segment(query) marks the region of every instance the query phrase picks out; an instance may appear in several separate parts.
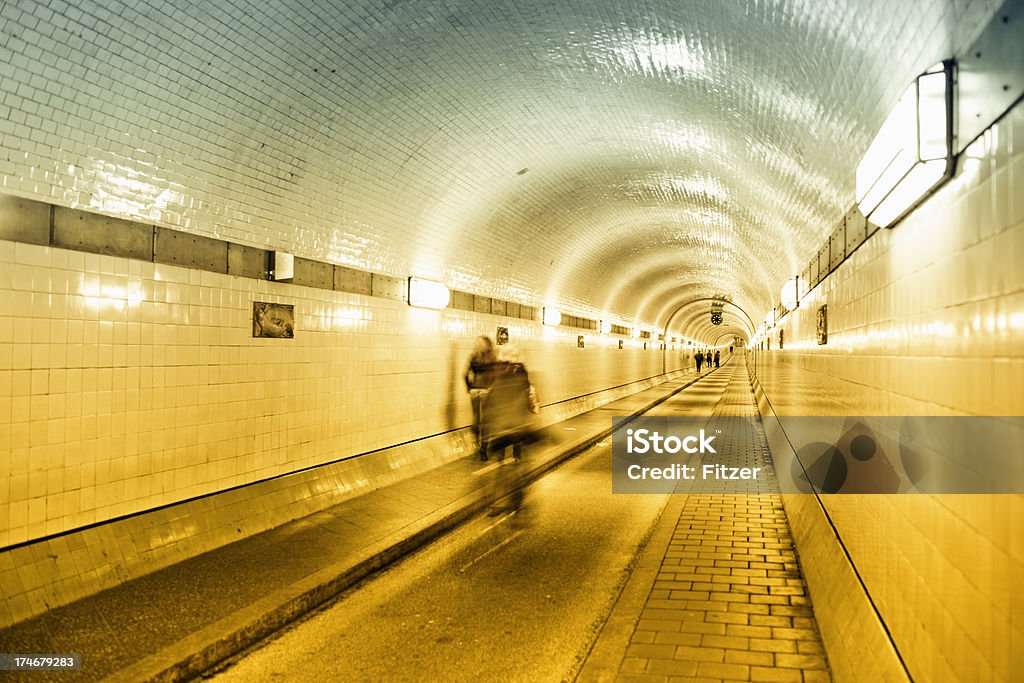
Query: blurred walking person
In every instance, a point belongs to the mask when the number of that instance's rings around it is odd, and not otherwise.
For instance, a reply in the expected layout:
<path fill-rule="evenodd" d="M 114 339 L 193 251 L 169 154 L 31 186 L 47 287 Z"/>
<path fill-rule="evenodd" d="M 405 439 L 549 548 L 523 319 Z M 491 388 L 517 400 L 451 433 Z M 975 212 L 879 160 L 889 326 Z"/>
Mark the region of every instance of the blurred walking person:
<path fill-rule="evenodd" d="M 712 360 L 712 354 L 709 348 L 705 355 L 705 363 L 708 369 L 711 370 Z"/>
<path fill-rule="evenodd" d="M 507 448 L 511 445 L 514 462 L 519 462 L 523 456 L 523 446 L 537 440 L 533 417 L 539 412 L 539 405 L 528 373 L 516 349 L 508 346 L 501 348 L 498 362 L 495 366 L 491 384 L 483 405 L 483 432 L 485 436 L 487 453 L 496 456 L 499 463 L 504 460 Z M 522 491 L 518 483 L 518 477 L 510 468 L 500 467 L 495 480 L 498 490 L 495 495 L 496 499 L 508 497 L 508 507 L 516 511 L 522 503 Z M 501 512 L 495 509 L 494 514 Z"/>
<path fill-rule="evenodd" d="M 695 353 L 694 357 L 696 365 L 696 371 L 698 374 L 700 373 L 704 357 L 702 352 L 699 350 Z"/>
<path fill-rule="evenodd" d="M 539 411 L 535 393 L 527 371 L 516 348 L 506 346 L 501 349 L 498 360 L 494 367 L 490 387 L 484 402 L 483 422 L 488 454 L 498 453 L 498 460 L 503 459 L 507 447 L 512 446 L 514 459 L 520 460 L 523 443 L 534 439 L 533 418 Z"/>
<path fill-rule="evenodd" d="M 482 411 L 485 398 L 492 383 L 497 361 L 494 344 L 488 336 L 482 335 L 476 338 L 473 351 L 470 357 L 464 378 L 469 395 L 473 414 L 471 429 L 476 438 L 478 451 L 480 460 L 487 460 L 487 437 L 482 431 Z"/>
<path fill-rule="evenodd" d="M 719 350 L 716 350 L 713 357 L 715 369 L 720 367 L 720 354 Z"/>

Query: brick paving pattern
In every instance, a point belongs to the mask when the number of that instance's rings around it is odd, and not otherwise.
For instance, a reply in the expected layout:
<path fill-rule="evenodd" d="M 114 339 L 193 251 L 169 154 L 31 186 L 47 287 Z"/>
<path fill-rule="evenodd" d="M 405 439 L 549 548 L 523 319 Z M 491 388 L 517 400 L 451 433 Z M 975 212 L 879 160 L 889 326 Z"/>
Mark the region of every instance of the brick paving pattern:
<path fill-rule="evenodd" d="M 634 631 L 616 681 L 762 681 L 825 682 L 831 679 L 780 497 L 776 494 L 702 494 L 695 487 L 687 498 L 655 582 Z M 757 416 L 744 365 L 735 363 L 730 369 L 728 383 L 712 416 Z M 745 436 L 751 443 L 735 444 L 722 451 L 720 461 L 730 466 L 764 466 L 772 478 L 771 459 L 762 433 Z"/>

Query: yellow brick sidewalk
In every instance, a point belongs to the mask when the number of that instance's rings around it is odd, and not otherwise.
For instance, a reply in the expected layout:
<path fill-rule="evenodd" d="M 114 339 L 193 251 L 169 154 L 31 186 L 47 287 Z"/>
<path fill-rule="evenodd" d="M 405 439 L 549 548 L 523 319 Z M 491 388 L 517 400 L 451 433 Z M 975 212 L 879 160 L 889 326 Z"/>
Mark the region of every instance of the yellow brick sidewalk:
<path fill-rule="evenodd" d="M 764 681 L 825 682 L 831 680 L 780 497 L 772 494 L 727 495 L 688 493 L 670 542 L 619 669 L 616 681 Z M 713 416 L 755 416 L 756 411 L 743 364 L 732 364 L 728 384 L 713 411 Z M 729 466 L 772 466 L 762 434 L 757 433 L 751 443 L 735 445 L 724 455 Z"/>

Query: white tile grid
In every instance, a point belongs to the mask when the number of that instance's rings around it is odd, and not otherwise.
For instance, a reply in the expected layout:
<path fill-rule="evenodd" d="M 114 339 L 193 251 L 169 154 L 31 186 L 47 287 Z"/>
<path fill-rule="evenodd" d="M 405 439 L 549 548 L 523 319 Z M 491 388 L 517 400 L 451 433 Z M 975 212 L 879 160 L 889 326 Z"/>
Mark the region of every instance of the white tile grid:
<path fill-rule="evenodd" d="M 207 6 L 28 0 L 3 6 L 9 30 L 0 58 L 0 179 L 14 193 L 260 245 L 291 245 L 298 254 L 400 275 L 419 269 L 462 288 L 502 296 L 520 290 L 536 300 L 557 284 L 560 299 L 584 309 L 602 306 L 628 317 L 666 280 L 658 265 L 664 250 L 624 253 L 614 243 L 667 244 L 674 257 L 695 267 L 720 254 L 731 260 L 671 294 L 678 301 L 718 286 L 757 310 L 768 308 L 768 295 L 748 279 L 780 282 L 847 206 L 851 173 L 836 141 L 863 147 L 906 81 L 920 69 L 960 48 L 998 3 L 932 2 L 893 6 L 883 0 L 856 0 L 837 7 L 810 3 L 789 11 L 645 0 L 628 10 L 613 3 L 492 3 L 455 9 L 441 2 L 382 8 L 372 3 L 223 3 Z M 897 53 L 863 49 L 862 33 L 901 48 Z M 678 235 L 693 236 L 699 244 L 683 247 Z M 665 204 L 693 209 L 665 213 Z M 731 246 L 709 246 L 723 236 Z"/>
<path fill-rule="evenodd" d="M 291 519 L 326 508 L 364 489 L 378 487 L 474 452 L 475 448 L 466 429 L 399 446 L 367 457 L 337 463 L 288 478 L 280 478 L 190 502 L 183 506 L 153 512 L 0 554 L 0 582 L 6 587 L 0 616 L 0 625 L 15 622 L 240 538 L 238 534 L 251 535 Z M 541 419 L 546 422 L 567 418 L 658 382 L 654 379 L 556 404 L 542 411 Z M 70 565 L 67 560 L 67 546 L 78 548 Z M 64 558 L 59 567 L 52 564 L 50 555 Z"/>
<path fill-rule="evenodd" d="M 825 520 L 815 499 L 803 495 L 783 496 L 804 573 L 811 591 L 815 607 L 815 616 L 824 639 L 833 678 L 837 680 L 902 680 L 903 668 L 894 654 L 889 656 L 888 636 L 870 615 L 872 609 L 831 528 Z"/>
<path fill-rule="evenodd" d="M 10 430 L 0 453 L 6 469 L 0 496 L 0 544 L 7 545 L 358 453 L 464 426 L 470 420 L 461 377 L 475 334 L 493 334 L 498 323 L 507 324 L 547 404 L 661 373 L 661 353 L 632 347 L 619 351 L 613 341 L 587 331 L 543 328 L 536 323 L 452 310 L 439 313 L 411 308 L 401 302 L 243 279 L 162 265 L 0 241 L 0 263 L 16 274 L 1 293 L 14 303 L 0 325 L 0 351 L 9 362 L 0 366 L 0 424 Z M 297 319 L 295 340 L 252 339 L 251 304 L 254 299 L 295 303 Z M 579 331 L 588 335 L 587 349 L 575 348 Z"/>
<path fill-rule="evenodd" d="M 277 479 L 255 488 L 239 489 L 216 497 L 193 501 L 183 508 L 156 512 L 48 541 L 39 546 L 27 546 L 0 555 L 0 582 L 5 587 L 0 624 L 9 624 L 140 575 L 237 539 L 240 533 L 249 535 L 340 501 L 355 488 L 386 485 L 395 475 L 387 472 L 399 463 L 388 464 L 377 456 L 369 466 L 365 459 L 335 464 L 317 472 L 288 479 Z M 421 452 L 400 458 L 403 472 L 437 465 L 438 454 L 425 458 Z M 441 436 L 451 443 L 439 448 L 441 462 L 451 459 L 459 434 Z M 69 567 L 66 546 L 78 548 Z M 50 560 L 50 554 L 62 558 L 57 567 Z M 461 452 L 468 453 L 473 449 L 468 443 L 461 445 Z"/>
<path fill-rule="evenodd" d="M 983 179 L 965 171 L 918 212 L 891 231 L 882 231 L 870 239 L 843 267 L 817 288 L 795 313 L 783 319 L 787 340 L 786 361 L 846 382 L 843 390 L 830 392 L 843 403 L 842 412 L 858 414 L 865 404 L 886 407 L 885 414 L 1020 414 L 1022 394 L 1017 390 L 1024 375 L 1024 281 L 1018 265 L 1024 252 L 1024 156 L 1019 146 L 1011 158 L 992 150 L 983 160 L 1000 159 L 995 174 Z M 980 207 L 966 225 L 955 221 L 962 215 L 948 208 L 973 202 L 979 206 L 1010 204 L 1010 209 L 987 214 L 989 223 L 1001 214 L 1002 225 L 978 230 L 976 239 L 964 239 L 962 232 L 975 234 Z M 1024 136 L 1024 115 L 1019 108 L 999 125 L 998 139 L 1007 147 Z M 813 338 L 816 309 L 829 302 L 829 345 L 818 348 Z M 781 395 L 772 398 L 781 410 L 799 413 L 809 396 Z M 991 182 L 1004 173 L 1010 174 L 1006 185 Z"/>
<path fill-rule="evenodd" d="M 784 352 L 758 353 L 758 376 L 771 402 L 781 414 L 978 415 L 1020 415 L 1024 406 L 1024 282 L 1019 265 L 1024 245 L 1024 110 L 1019 105 L 969 152 L 968 165 L 949 186 L 903 223 L 872 238 L 782 323 L 789 341 Z M 1012 680 L 1023 663 L 1024 626 L 1015 617 L 1024 606 L 1015 587 L 1024 577 L 1024 549 L 1019 539 L 1024 528 L 1024 496 L 845 496 L 827 498 L 827 508 L 914 676 L 922 680 Z M 829 344 L 819 348 L 814 341 L 816 309 L 823 303 L 829 304 Z"/>
<path fill-rule="evenodd" d="M 413 61 L 429 69 L 391 68 L 369 73 L 374 42 L 388 51 L 387 32 L 402 34 L 401 15 L 383 14 L 374 22 L 360 21 L 356 4 L 319 8 L 345 29 L 350 52 L 331 45 L 315 23 L 271 5 L 264 16 L 244 11 L 228 16 L 145 15 L 130 8 L 109 8 L 100 3 L 4 4 L 0 15 L 18 25 L 19 38 L 9 38 L 0 66 L 9 116 L 0 117 L 4 159 L 0 164 L 5 186 L 25 195 L 94 208 L 257 244 L 294 243 L 300 253 L 402 274 L 419 254 L 450 267 L 449 279 L 464 276 L 480 290 L 519 286 L 531 291 L 554 276 L 569 283 L 565 297 L 600 301 L 603 284 L 633 278 L 619 301 L 641 300 L 649 283 L 643 259 L 616 271 L 619 257 L 572 263 L 581 242 L 597 242 L 609 227 L 596 220 L 587 238 L 528 221 L 541 208 L 573 201 L 571 175 L 559 168 L 574 145 L 565 139 L 571 131 L 635 130 L 626 166 L 643 169 L 631 150 L 643 150 L 658 168 L 677 165 L 684 177 L 695 169 L 681 161 L 707 158 L 676 120 L 689 117 L 705 125 L 714 153 L 745 148 L 748 135 L 640 89 L 623 98 L 623 78 L 641 64 L 642 80 L 657 76 L 684 95 L 685 69 L 657 63 L 659 52 L 604 26 L 592 32 L 593 43 L 575 52 L 557 31 L 582 21 L 572 4 L 552 13 L 524 5 L 510 34 L 546 36 L 545 25 L 556 31 L 541 58 L 562 65 L 561 70 L 524 69 L 521 84 L 491 78 L 473 69 L 497 63 L 469 50 Z M 738 166 L 726 188 L 741 195 L 749 182 L 755 205 L 801 225 L 828 224 L 802 218 L 842 206 L 817 207 L 793 176 L 785 147 L 827 157 L 834 148 L 786 139 L 821 129 L 823 140 L 865 138 L 906 78 L 880 79 L 882 72 L 909 75 L 929 57 L 949 55 L 954 39 L 932 27 L 958 26 L 967 34 L 992 3 L 971 3 L 966 10 L 940 1 L 913 9 L 922 19 L 910 22 L 907 9 L 879 1 L 851 14 L 809 7 L 775 27 L 772 15 L 736 34 L 739 42 L 764 50 L 771 58 L 749 60 L 770 65 L 783 58 L 803 64 L 811 82 L 827 84 L 833 112 L 847 111 L 848 119 L 821 110 L 779 82 L 766 89 L 786 109 L 757 131 L 778 137 L 767 149 L 765 169 Z M 188 385 L 178 368 L 199 356 L 180 329 L 156 329 L 152 351 L 140 344 L 139 363 L 170 363 L 159 375 L 177 384 L 152 393 L 154 421 L 189 419 Z M 118 402 L 111 372 L 85 377 L 95 404 L 83 407 L 82 431 L 88 438 L 109 439 L 124 428 L 105 416 Z M 82 319 L 81 342 L 69 343 L 66 362 L 115 364 L 117 327 Z M 884 27 L 881 43 L 904 45 L 897 68 L 889 54 L 840 44 L 830 37 L 852 33 L 839 21 Z M 60 361 L 61 349 L 31 341 L 11 343 L 11 366 Z M 553 274 L 512 247 L 526 229 L 543 231 L 538 252 L 558 254 L 559 271 Z M 50 438 L 51 409 L 29 395 L 26 439 Z M 751 231 L 759 239 L 744 246 L 771 270 L 787 263 L 761 229 Z M 344 142 L 327 155 L 308 150 L 332 114 Z M 561 95 L 577 91 L 586 107 L 565 107 L 565 97 L 525 96 L 525 82 L 547 83 Z M 711 43 L 696 53 L 712 67 L 744 56 L 737 48 Z M 520 192 L 515 170 L 526 165 L 550 179 L 529 196 Z M 449 45 L 496 43 L 491 33 L 448 33 L 434 40 Z M 156 430 L 165 461 L 189 456 L 174 445 L 177 429 Z M 523 101 L 537 107 L 536 121 L 557 121 L 550 129 L 515 124 L 511 112 L 522 119 Z M 576 206 L 590 205 L 603 189 L 622 190 L 597 174 L 594 190 L 577 198 Z M 342 63 L 337 80 L 326 86 L 309 65 Z M 43 302 L 19 291 L 3 310 L 32 310 Z M 470 185 L 440 209 L 434 187 Z M 397 73 L 415 82 L 452 83 L 451 89 L 406 89 Z M 784 238 L 799 244 L 819 242 L 815 229 L 799 229 Z M 319 186 L 346 189 L 340 202 L 320 202 Z M 230 347 L 228 353 L 243 378 L 252 360 Z M 247 387 L 246 408 L 259 409 L 263 385 Z M 735 19 L 716 4 L 703 9 L 723 26 Z M 140 335 L 170 314 L 154 305 Z M 589 72 L 615 85 L 608 103 Z M 178 50 L 198 34 L 206 35 L 206 49 Z M 652 5 L 643 15 L 672 19 L 668 8 Z M 389 201 L 397 187 L 408 200 L 404 211 Z M 62 27 L 64 15 L 73 31 L 48 33 L 47 20 Z M 659 100 L 647 115 L 635 115 L 638 103 Z M 714 119 L 730 106 L 728 101 L 713 100 Z M 497 25 L 507 20 L 496 11 L 480 24 Z M 160 22 L 158 41 L 140 24 Z M 440 94 L 435 101 L 416 101 L 415 92 Z M 614 52 L 624 44 L 637 53 L 625 59 Z M 82 58 L 96 46 L 102 65 Z M 875 116 L 860 117 L 859 101 L 867 103 Z M 667 230 L 695 227 L 684 220 L 669 223 Z M 477 220 L 499 204 L 496 221 Z M 479 274 L 487 270 L 504 274 L 496 283 Z M 310 206 L 338 206 L 310 217 Z M 769 41 L 767 28 L 779 28 L 779 43 Z M 801 168 L 829 167 L 808 157 Z M 429 136 L 425 118 L 444 132 Z M 42 23 L 26 19 L 25 7 L 40 16 Z M 621 101 L 628 102 L 633 116 L 622 117 Z M 365 116 L 365 110 L 386 111 L 392 116 Z M 786 187 L 776 192 L 770 186 L 781 176 Z M 638 224 L 650 224 L 650 215 L 640 210 Z M 853 87 L 835 87 L 845 73 Z M 266 115 L 261 122 L 248 118 L 250 110 Z M 49 119 L 67 118 L 55 132 Z M 824 190 L 839 196 L 841 181 Z M 397 254 L 398 244 L 409 244 L 410 253 Z M 57 19 L 44 15 L 47 5 L 57 11 Z M 531 65 L 523 50 L 509 49 Z M 883 93 L 873 84 L 893 82 Z M 718 206 L 694 197 L 704 209 Z M 839 75 L 830 71 L 841 54 Z M 830 70 L 823 78 L 810 65 Z M 423 37 L 406 33 L 407 44 Z M 339 173 L 337 158 L 349 161 Z"/>
<path fill-rule="evenodd" d="M 1024 575 L 1024 563 L 1009 555 L 1009 539 L 1000 526 L 1019 527 L 1022 514 L 1012 496 L 829 496 L 827 507 L 896 640 L 916 677 L 928 680 L 1012 680 L 1016 663 L 1010 642 L 1021 637 L 1020 625 L 1013 619 L 1015 604 L 1013 581 Z M 880 545 L 879 534 L 883 534 L 887 541 Z"/>

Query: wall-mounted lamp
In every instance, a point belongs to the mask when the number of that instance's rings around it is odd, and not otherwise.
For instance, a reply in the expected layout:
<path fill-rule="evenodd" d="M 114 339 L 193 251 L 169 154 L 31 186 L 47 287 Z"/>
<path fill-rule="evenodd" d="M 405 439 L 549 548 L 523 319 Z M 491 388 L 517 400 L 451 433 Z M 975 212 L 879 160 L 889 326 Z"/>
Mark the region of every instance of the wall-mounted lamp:
<path fill-rule="evenodd" d="M 946 61 L 936 65 L 915 79 L 914 83 L 907 89 L 878 132 L 857 168 L 856 179 L 856 192 L 859 208 L 868 219 L 881 227 L 887 227 L 897 221 L 953 175 L 953 61 Z"/>
<path fill-rule="evenodd" d="M 641 335 L 641 330 L 639 326 L 634 326 L 631 330 L 631 336 L 634 338 L 639 338 Z"/>
<path fill-rule="evenodd" d="M 558 326 L 561 322 L 561 314 L 559 310 L 546 306 L 542 310 L 542 321 L 544 325 L 553 326 Z"/>
<path fill-rule="evenodd" d="M 601 320 L 599 325 L 600 333 L 606 334 L 610 333 L 612 328 L 612 323 L 607 320 Z"/>
<path fill-rule="evenodd" d="M 450 289 L 442 283 L 415 277 L 410 277 L 408 281 L 408 303 L 412 306 L 435 309 L 442 309 L 448 306 L 450 299 Z"/>
<path fill-rule="evenodd" d="M 294 278 L 294 256 L 289 253 L 278 251 L 272 251 L 269 275 L 271 280 L 278 281 L 286 281 Z"/>
<path fill-rule="evenodd" d="M 788 310 L 792 310 L 798 307 L 799 302 L 798 297 L 798 279 L 795 277 L 786 282 L 783 286 L 780 295 L 780 299 L 783 306 Z"/>
<path fill-rule="evenodd" d="M 764 323 L 765 323 L 766 330 L 771 328 L 775 325 L 776 319 L 776 314 L 774 309 L 767 311 Z"/>

